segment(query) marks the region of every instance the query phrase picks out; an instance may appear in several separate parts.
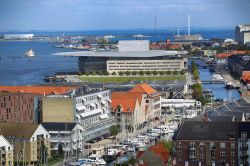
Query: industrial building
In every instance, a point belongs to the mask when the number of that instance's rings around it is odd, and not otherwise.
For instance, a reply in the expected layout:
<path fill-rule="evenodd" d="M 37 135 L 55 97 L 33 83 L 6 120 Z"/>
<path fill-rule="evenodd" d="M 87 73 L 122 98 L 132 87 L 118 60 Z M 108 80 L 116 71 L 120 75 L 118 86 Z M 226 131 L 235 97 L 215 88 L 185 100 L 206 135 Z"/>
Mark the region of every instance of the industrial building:
<path fill-rule="evenodd" d="M 246 44 L 250 42 L 250 25 L 237 25 L 235 29 L 235 39 L 238 43 L 242 44 Z"/>
<path fill-rule="evenodd" d="M 5 40 L 29 40 L 33 38 L 34 36 L 34 34 L 2 34 L 4 35 L 0 35 L 0 39 L 1 38 Z"/>
<path fill-rule="evenodd" d="M 118 46 L 119 47 L 118 51 L 93 51 L 69 52 L 57 53 L 54 55 L 70 56 L 74 56 L 79 57 L 79 68 L 81 72 L 89 72 L 106 71 L 110 73 L 124 71 L 180 71 L 187 68 L 187 59 L 186 57 L 187 51 L 177 51 L 155 50 L 149 50 L 149 41 L 145 40 L 134 40 L 130 41 L 119 41 Z"/>

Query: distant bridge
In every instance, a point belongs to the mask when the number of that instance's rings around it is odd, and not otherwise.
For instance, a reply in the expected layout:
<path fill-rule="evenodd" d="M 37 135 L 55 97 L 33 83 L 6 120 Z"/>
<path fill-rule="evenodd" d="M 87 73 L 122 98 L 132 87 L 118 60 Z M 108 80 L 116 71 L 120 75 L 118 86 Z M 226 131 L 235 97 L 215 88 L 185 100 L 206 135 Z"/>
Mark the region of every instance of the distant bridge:
<path fill-rule="evenodd" d="M 222 80 L 202 80 L 202 83 L 205 84 L 223 84 L 226 82 Z"/>

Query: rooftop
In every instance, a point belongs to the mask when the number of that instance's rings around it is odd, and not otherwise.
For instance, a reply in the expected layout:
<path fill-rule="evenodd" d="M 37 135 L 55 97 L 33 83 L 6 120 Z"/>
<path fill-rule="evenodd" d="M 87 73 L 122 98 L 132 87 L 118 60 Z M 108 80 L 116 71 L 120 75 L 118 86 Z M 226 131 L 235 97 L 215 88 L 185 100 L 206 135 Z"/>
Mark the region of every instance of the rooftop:
<path fill-rule="evenodd" d="M 11 92 L 28 93 L 43 95 L 58 94 L 64 94 L 74 89 L 77 89 L 77 87 L 61 86 L 0 86 L 0 91 Z"/>
<path fill-rule="evenodd" d="M 144 93 L 150 96 L 157 95 L 158 93 L 157 91 L 147 84 L 145 83 L 141 84 L 138 84 L 128 92 L 133 93 Z"/>
<path fill-rule="evenodd" d="M 45 122 L 40 124 L 48 131 L 69 131 L 73 130 L 73 128 L 78 124 L 76 123 L 65 123 L 61 122 L 63 123 L 57 122 Z"/>
<path fill-rule="evenodd" d="M 0 135 L 2 135 L 6 138 L 8 138 L 10 136 L 15 136 L 15 138 L 25 138 L 29 139 L 33 134 L 35 132 L 39 125 L 37 124 L 18 124 L 4 123 L 0 123 Z"/>
<path fill-rule="evenodd" d="M 236 127 L 237 129 L 236 123 L 230 122 L 210 122 L 190 121 L 184 121 L 184 123 L 182 124 L 177 132 L 174 137 L 177 140 L 232 140 L 236 139 Z"/>

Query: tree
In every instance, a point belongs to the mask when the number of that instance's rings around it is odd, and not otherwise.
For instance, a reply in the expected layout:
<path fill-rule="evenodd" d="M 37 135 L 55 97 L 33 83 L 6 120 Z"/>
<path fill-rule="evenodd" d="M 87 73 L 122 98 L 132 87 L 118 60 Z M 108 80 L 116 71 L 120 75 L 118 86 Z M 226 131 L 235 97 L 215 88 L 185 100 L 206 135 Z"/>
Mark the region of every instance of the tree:
<path fill-rule="evenodd" d="M 125 73 L 121 71 L 118 72 L 119 75 L 123 75 Z"/>
<path fill-rule="evenodd" d="M 162 143 L 166 149 L 168 149 L 169 152 L 172 152 L 173 148 L 172 143 L 172 141 L 161 140 L 160 143 Z"/>
<path fill-rule="evenodd" d="M 166 73 L 167 75 L 171 75 L 173 73 L 171 71 L 167 71 Z"/>
<path fill-rule="evenodd" d="M 125 72 L 126 75 L 130 75 L 130 72 L 128 71 Z"/>
<path fill-rule="evenodd" d="M 116 74 L 115 70 L 112 74 L 112 75 L 116 75 Z"/>
<path fill-rule="evenodd" d="M 154 70 L 153 73 L 153 75 L 158 75 L 158 71 Z"/>
<path fill-rule="evenodd" d="M 117 135 L 119 130 L 118 129 L 117 125 L 112 125 L 109 130 L 110 130 L 111 135 L 116 136 Z"/>
<path fill-rule="evenodd" d="M 136 75 L 137 73 L 138 72 L 134 71 L 133 70 L 132 75 Z"/>
<path fill-rule="evenodd" d="M 139 75 L 143 75 L 144 73 L 145 72 L 141 71 L 140 70 Z"/>
<path fill-rule="evenodd" d="M 164 75 L 164 71 L 160 71 L 159 73 L 160 75 Z"/>
<path fill-rule="evenodd" d="M 59 156 L 63 157 L 64 155 L 63 144 L 61 142 L 58 146 L 58 152 Z"/>
<path fill-rule="evenodd" d="M 185 71 L 183 70 L 179 73 L 182 75 L 186 74 L 185 73 Z"/>
<path fill-rule="evenodd" d="M 109 72 L 108 71 L 104 71 L 103 74 L 105 75 L 109 75 Z"/>
<path fill-rule="evenodd" d="M 173 71 L 173 75 L 178 75 L 178 71 L 174 70 L 176 71 Z"/>

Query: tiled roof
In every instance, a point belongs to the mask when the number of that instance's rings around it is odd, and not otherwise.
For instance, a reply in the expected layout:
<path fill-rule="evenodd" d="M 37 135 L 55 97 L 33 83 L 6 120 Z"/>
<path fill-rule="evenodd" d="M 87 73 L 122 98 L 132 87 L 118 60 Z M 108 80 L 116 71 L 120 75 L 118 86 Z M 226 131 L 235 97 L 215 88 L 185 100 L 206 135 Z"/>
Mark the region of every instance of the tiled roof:
<path fill-rule="evenodd" d="M 143 166 L 145 165 L 146 166 L 152 165 L 157 166 L 162 166 L 166 164 L 169 159 L 170 155 L 169 151 L 166 149 L 162 143 L 157 143 L 156 145 L 149 147 L 149 149 L 145 152 L 138 152 L 137 157 L 137 158 L 140 162 L 141 159 L 143 162 Z"/>
<path fill-rule="evenodd" d="M 157 91 L 147 84 L 143 83 L 144 84 L 137 84 L 134 88 L 129 91 L 129 92 L 138 93 L 145 93 L 150 96 L 156 94 L 157 92 Z"/>
<path fill-rule="evenodd" d="M 112 109 L 114 110 L 119 106 L 123 108 L 122 112 L 133 112 L 135 108 L 136 103 L 138 100 L 138 98 L 136 97 L 130 96 L 129 93 L 115 92 L 112 95 Z"/>
<path fill-rule="evenodd" d="M 39 125 L 37 124 L 18 124 L 4 123 L 0 123 L 0 135 L 2 135 L 6 138 L 8 138 L 10 136 L 15 136 L 15 138 L 25 138 L 29 139 L 33 134 L 35 132 Z"/>
<path fill-rule="evenodd" d="M 241 79 L 245 82 L 246 82 L 250 81 L 250 71 L 243 71 Z"/>
<path fill-rule="evenodd" d="M 29 93 L 42 95 L 59 94 L 64 94 L 74 89 L 77 89 L 77 87 L 59 86 L 0 86 L 0 91 L 16 92 L 25 93 Z"/>
<path fill-rule="evenodd" d="M 241 54 L 242 55 L 248 53 L 245 51 L 241 51 L 233 50 L 235 51 L 231 51 L 226 53 L 218 53 L 216 56 L 216 57 L 221 59 L 230 57 L 231 56 L 237 54 Z"/>

